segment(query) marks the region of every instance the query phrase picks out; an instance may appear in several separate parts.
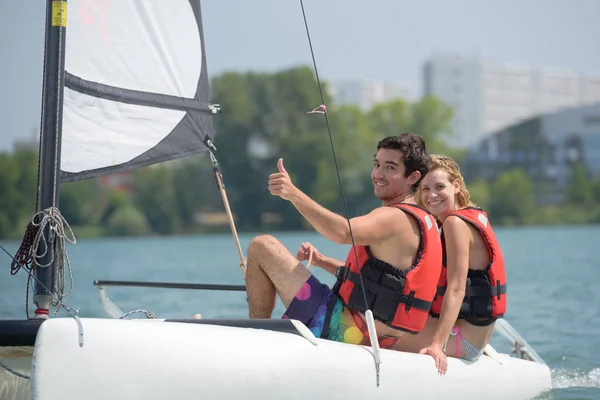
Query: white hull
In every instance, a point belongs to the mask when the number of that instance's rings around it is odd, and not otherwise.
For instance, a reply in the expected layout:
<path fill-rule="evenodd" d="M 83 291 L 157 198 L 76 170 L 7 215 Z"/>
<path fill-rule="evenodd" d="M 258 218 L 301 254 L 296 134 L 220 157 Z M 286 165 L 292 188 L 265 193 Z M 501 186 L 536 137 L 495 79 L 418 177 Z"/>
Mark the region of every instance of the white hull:
<path fill-rule="evenodd" d="M 84 344 L 80 348 L 77 322 L 72 317 L 47 320 L 39 329 L 34 352 L 31 373 L 31 399 L 41 400 L 56 399 L 177 399 L 220 398 L 224 399 L 255 398 L 267 399 L 310 398 L 344 399 L 395 398 L 436 399 L 444 398 L 477 399 L 529 399 L 551 388 L 550 370 L 545 365 L 502 355 L 497 356 L 498 360 L 485 356 L 475 363 L 449 358 L 448 373 L 444 376 L 438 375 L 431 357 L 416 354 L 381 350 L 380 386 L 376 386 L 376 369 L 370 348 L 317 339 L 301 324 L 295 322 L 296 334 L 270 330 L 157 320 L 82 319 Z"/>

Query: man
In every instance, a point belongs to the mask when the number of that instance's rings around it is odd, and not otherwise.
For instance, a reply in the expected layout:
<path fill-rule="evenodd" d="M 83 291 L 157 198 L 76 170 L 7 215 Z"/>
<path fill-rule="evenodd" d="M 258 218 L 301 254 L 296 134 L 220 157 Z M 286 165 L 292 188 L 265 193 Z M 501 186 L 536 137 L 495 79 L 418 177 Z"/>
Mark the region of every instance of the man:
<path fill-rule="evenodd" d="M 249 245 L 246 281 L 250 318 L 270 318 L 275 305 L 275 297 L 277 292 L 288 309 L 283 317 L 301 321 L 317 336 L 342 342 L 366 345 L 370 344 L 364 313 L 368 308 L 373 312 L 380 348 L 392 348 L 406 332 L 417 333 L 423 328 L 434 296 L 442 264 L 440 235 L 432 215 L 416 205 L 414 195 L 419 183 L 428 171 L 430 160 L 423 138 L 411 132 L 385 138 L 378 143 L 371 176 L 376 197 L 382 200 L 382 205 L 365 215 L 350 219 L 351 231 L 345 218 L 322 207 L 293 185 L 281 159 L 278 163 L 278 172 L 269 176 L 269 192 L 291 202 L 312 226 L 325 237 L 339 244 L 355 244 L 348 254 L 346 263 L 323 256 L 309 244 L 303 244 L 296 258 L 273 236 L 264 235 L 254 238 Z M 308 257 L 312 251 L 313 264 L 337 276 L 338 280 L 332 291 L 318 281 L 300 262 Z"/>

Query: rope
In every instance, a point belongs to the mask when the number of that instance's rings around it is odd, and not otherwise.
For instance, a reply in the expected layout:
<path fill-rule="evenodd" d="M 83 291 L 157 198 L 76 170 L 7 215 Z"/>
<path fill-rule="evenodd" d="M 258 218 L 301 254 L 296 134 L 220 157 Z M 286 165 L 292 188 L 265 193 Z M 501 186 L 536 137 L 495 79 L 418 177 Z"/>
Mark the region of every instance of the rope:
<path fill-rule="evenodd" d="M 311 246 L 309 254 L 309 259 L 308 257 L 306 268 L 308 269 L 310 268 L 313 255 L 313 249 Z"/>
<path fill-rule="evenodd" d="M 54 290 L 55 296 L 52 302 L 52 306 L 56 306 L 73 291 L 73 279 L 70 260 L 66 251 L 65 244 L 65 239 L 75 245 L 76 240 L 71 227 L 56 207 L 51 207 L 33 216 L 32 223 L 38 227 L 33 243 L 34 262 L 36 267 L 46 268 L 54 263 Z M 51 255 L 49 262 L 46 264 L 40 264 L 40 259 L 45 256 L 55 239 L 56 241 L 56 248 L 55 253 Z M 69 275 L 69 279 L 70 283 L 68 292 L 66 292 L 65 265 Z M 44 247 L 42 255 L 38 252 L 40 243 L 43 243 Z M 46 238 L 44 233 L 47 225 L 50 233 L 49 238 Z M 69 236 L 65 232 L 65 225 L 68 229 Z M 35 222 L 37 216 L 40 221 L 39 224 Z"/>
<path fill-rule="evenodd" d="M 313 255 L 313 249 L 312 244 L 309 248 L 309 254 L 307 259 L 306 268 L 307 270 L 310 269 L 311 264 Z M 296 258 L 298 261 L 302 261 L 301 260 L 300 254 L 301 250 L 299 250 L 297 256 L 296 254 Z M 302 246 L 304 245 L 303 243 Z M 301 248 L 302 250 L 302 247 Z"/>
<path fill-rule="evenodd" d="M 34 214 L 28 226 L 22 243 L 11 264 L 11 275 L 15 274 L 23 267 L 29 274 L 26 293 L 26 311 L 28 319 L 29 294 L 32 271 L 36 268 L 46 268 L 54 263 L 53 286 L 54 294 L 50 288 L 45 288 L 51 294 L 53 299 L 51 304 L 55 307 L 62 304 L 62 300 L 72 293 L 73 287 L 73 278 L 70 260 L 65 247 L 65 239 L 75 245 L 76 240 L 71 227 L 55 206 Z M 56 251 L 50 251 L 49 261 L 45 264 L 41 264 L 41 259 L 45 257 L 56 240 Z M 69 288 L 66 292 L 66 275 L 67 271 L 69 276 Z M 48 230 L 50 236 L 46 239 L 46 229 Z"/>
<path fill-rule="evenodd" d="M 0 367 L 4 368 L 7 371 L 21 378 L 29 380 L 30 378 L 31 377 L 20 373 L 9 367 L 5 364 L 0 361 Z"/>
<path fill-rule="evenodd" d="M 34 237 L 37 235 L 38 226 L 32 221 L 28 223 L 24 237 L 20 246 L 12 261 L 11 266 L 11 275 L 15 275 L 22 267 L 26 268 L 27 270 L 31 270 L 32 266 L 33 256 L 33 251 L 32 253 Z"/>
<path fill-rule="evenodd" d="M 138 313 L 143 313 L 145 314 L 147 319 L 154 319 L 157 317 L 156 316 L 152 311 L 144 309 L 137 309 L 130 311 L 121 316 L 119 319 L 124 319 L 130 316 L 131 315 Z"/>
<path fill-rule="evenodd" d="M 35 214 L 29 222 L 22 242 L 11 263 L 11 274 L 15 275 L 23 267 L 29 275 L 26 285 L 26 294 L 25 305 L 27 318 L 29 318 L 29 292 L 31 288 L 32 273 L 37 267 L 46 268 L 54 263 L 53 299 L 51 304 L 56 307 L 66 297 L 73 292 L 73 278 L 70 261 L 65 246 L 65 239 L 75 245 L 76 240 L 71 227 L 56 207 L 51 207 Z M 47 255 L 56 239 L 56 251 L 50 251 L 50 260 L 45 264 L 41 264 L 41 259 Z M 66 291 L 66 271 L 69 275 L 69 290 Z M 46 238 L 46 228 L 47 228 L 50 236 Z M 52 288 L 45 288 L 48 292 L 52 293 Z"/>
<path fill-rule="evenodd" d="M 353 250 L 357 264 L 360 265 L 356 248 L 345 197 L 334 145 L 330 127 L 321 83 L 319 78 L 318 71 L 308 24 L 304 7 L 303 0 L 300 0 L 303 18 L 311 54 L 315 75 L 321 99 L 321 105 L 313 109 L 310 113 L 320 113 L 324 115 L 326 125 L 335 166 L 343 205 L 347 222 Z M 379 386 L 380 382 L 380 362 L 379 344 L 376 333 L 375 323 L 372 312 L 369 308 L 364 284 L 362 274 L 359 274 L 361 289 L 366 310 L 365 315 L 375 362 L 376 370 L 376 385 Z"/>
<path fill-rule="evenodd" d="M 233 235 L 240 260 L 239 266 L 242 271 L 245 279 L 247 268 L 247 261 L 244 257 L 235 224 L 228 200 L 222 175 L 220 170 L 220 166 L 212 150 L 216 150 L 213 145 L 211 148 L 212 142 L 208 139 L 209 152 L 216 180 L 217 186 L 221 195 L 223 203 L 225 208 L 231 231 Z"/>
<path fill-rule="evenodd" d="M 35 277 L 33 273 L 26 268 L 23 269 L 28 273 L 29 277 L 28 282 L 28 286 L 31 279 L 32 279 L 45 289 L 48 292 L 58 305 L 63 308 L 72 316 L 78 315 L 78 310 L 68 306 L 63 302 L 59 300 L 55 294 L 39 280 Z M 15 259 L 6 248 L 0 245 L 0 249 L 6 253 L 14 261 Z M 35 265 L 34 267 L 33 269 L 35 269 Z M 29 320 L 29 316 L 28 317 Z"/>
<path fill-rule="evenodd" d="M 342 182 L 331 131 L 321 82 L 319 76 L 311 38 L 303 2 L 303 0 L 300 0 L 301 8 L 308 41 L 313 64 L 313 67 L 321 100 L 321 104 L 308 113 L 319 113 L 324 115 L 324 117 L 328 134 L 334 163 L 335 167 L 344 210 L 347 222 L 352 245 L 352 249 L 354 253 L 357 265 L 360 265 L 357 252 L 356 251 L 354 238 Z M 361 283 L 361 288 L 365 306 L 368 310 L 368 302 L 362 276 L 362 274 L 359 274 L 359 278 Z"/>
<path fill-rule="evenodd" d="M 29 290 L 31 282 L 31 273 L 35 267 L 33 264 L 33 242 L 38 232 L 38 226 L 31 220 L 27 225 L 27 229 L 25 229 L 25 234 L 17 252 L 14 257 L 3 248 L 4 252 L 12 258 L 12 262 L 10 264 L 10 274 L 15 275 L 22 267 L 27 271 L 27 282 L 25 285 L 25 314 L 29 320 Z M 36 209 L 37 207 L 37 196 L 36 198 Z M 38 177 L 38 186 L 39 184 L 39 175 Z M 36 219 L 35 215 L 32 219 Z"/>

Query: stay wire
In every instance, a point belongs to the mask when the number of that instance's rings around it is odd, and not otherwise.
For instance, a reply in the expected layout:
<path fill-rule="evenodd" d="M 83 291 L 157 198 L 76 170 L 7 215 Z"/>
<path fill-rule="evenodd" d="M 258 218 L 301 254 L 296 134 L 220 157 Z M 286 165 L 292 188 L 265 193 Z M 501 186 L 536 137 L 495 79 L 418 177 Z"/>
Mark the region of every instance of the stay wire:
<path fill-rule="evenodd" d="M 356 251 L 354 238 L 351 225 L 341 178 L 334 145 L 327 113 L 323 91 L 321 85 L 314 53 L 311 38 L 304 7 L 303 0 L 300 0 L 300 4 L 302 9 L 303 18 L 310 49 L 314 70 L 321 99 L 321 103 L 324 108 L 323 112 L 328 133 L 336 171 L 344 209 L 349 230 L 349 232 L 352 244 L 352 250 L 354 253 L 357 267 L 360 266 L 358 256 Z M 358 273 L 366 309 L 369 309 L 369 307 L 363 280 L 362 274 Z"/>

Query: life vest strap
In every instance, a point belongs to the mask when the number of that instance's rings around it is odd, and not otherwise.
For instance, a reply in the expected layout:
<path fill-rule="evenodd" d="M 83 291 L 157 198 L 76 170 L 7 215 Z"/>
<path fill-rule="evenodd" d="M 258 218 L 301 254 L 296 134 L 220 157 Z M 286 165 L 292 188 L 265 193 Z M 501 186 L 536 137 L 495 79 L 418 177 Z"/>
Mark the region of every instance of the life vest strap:
<path fill-rule="evenodd" d="M 501 285 L 497 286 L 482 287 L 472 286 L 467 287 L 465 291 L 465 297 L 487 297 L 500 296 L 507 293 L 507 287 L 506 283 Z M 447 288 L 445 287 L 437 287 L 436 295 L 441 296 L 445 294 Z"/>
<path fill-rule="evenodd" d="M 365 290 L 366 290 L 376 295 L 384 297 L 389 300 L 393 301 L 397 303 L 402 303 L 406 305 L 405 309 L 408 310 L 412 307 L 427 311 L 431 309 L 432 302 L 423 300 L 414 297 L 414 291 L 407 295 L 380 285 L 363 277 L 362 284 L 363 282 Z M 336 269 L 336 276 L 341 283 L 346 279 L 351 281 L 356 286 L 361 287 L 361 280 L 359 274 L 352 272 L 348 267 L 343 266 Z"/>
<path fill-rule="evenodd" d="M 473 325 L 483 327 L 488 326 L 492 324 L 496 321 L 497 318 L 493 317 L 492 318 L 488 318 L 486 319 L 480 320 L 473 318 L 466 318 L 466 321 Z"/>
<path fill-rule="evenodd" d="M 336 293 L 332 293 L 327 303 L 327 308 L 322 331 L 320 338 L 327 339 L 328 339 L 331 319 L 334 307 L 338 299 L 338 297 Z"/>

